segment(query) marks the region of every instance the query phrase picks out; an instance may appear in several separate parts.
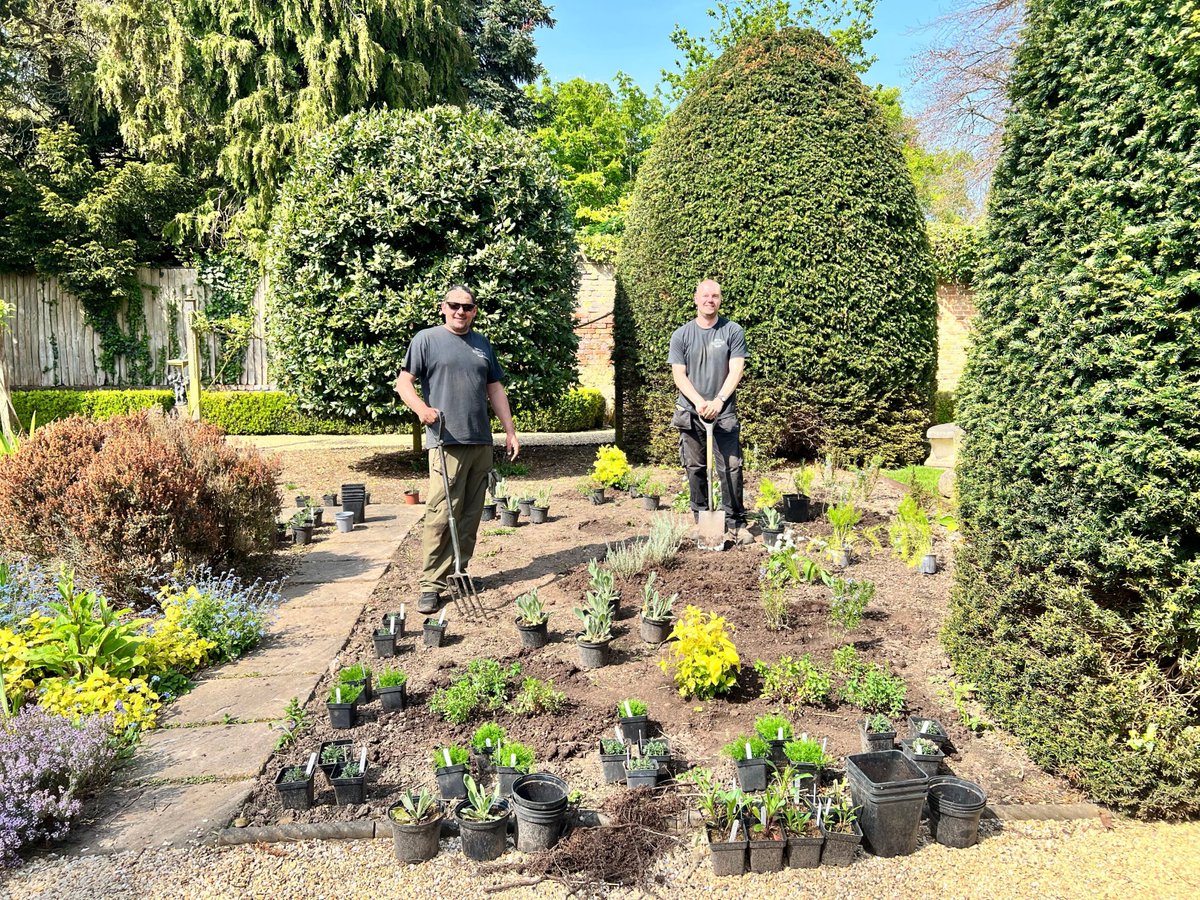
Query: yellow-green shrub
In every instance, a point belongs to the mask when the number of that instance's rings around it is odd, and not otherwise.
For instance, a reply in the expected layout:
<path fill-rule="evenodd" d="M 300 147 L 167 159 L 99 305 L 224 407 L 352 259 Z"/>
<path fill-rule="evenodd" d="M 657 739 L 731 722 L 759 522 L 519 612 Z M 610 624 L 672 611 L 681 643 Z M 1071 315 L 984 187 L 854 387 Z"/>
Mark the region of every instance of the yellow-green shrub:
<path fill-rule="evenodd" d="M 701 610 L 689 604 L 682 618 L 673 629 L 667 658 L 658 663 L 662 670 L 669 673 L 674 669 L 673 678 L 681 696 L 708 699 L 730 690 L 736 682 L 736 674 L 740 667 L 740 660 L 734 644 L 727 634 L 725 618 Z"/>
<path fill-rule="evenodd" d="M 153 623 L 148 630 L 147 640 L 141 649 L 146 658 L 145 668 L 148 673 L 160 675 L 173 671 L 186 674 L 194 671 L 206 663 L 211 651 L 217 647 L 216 643 L 201 637 L 192 629 L 181 623 L 183 609 L 176 605 L 164 606 L 164 618 Z"/>
<path fill-rule="evenodd" d="M 618 489 L 628 488 L 632 470 L 624 451 L 613 445 L 603 445 L 598 449 L 592 472 L 592 478 L 596 481 L 610 487 Z"/>
<path fill-rule="evenodd" d="M 114 731 L 119 734 L 130 728 L 145 730 L 155 727 L 157 712 L 161 705 L 158 697 L 144 678 L 117 678 L 96 668 L 82 682 L 64 678 L 44 679 L 39 686 L 39 704 L 48 711 L 71 718 L 94 713 L 113 716 Z"/>

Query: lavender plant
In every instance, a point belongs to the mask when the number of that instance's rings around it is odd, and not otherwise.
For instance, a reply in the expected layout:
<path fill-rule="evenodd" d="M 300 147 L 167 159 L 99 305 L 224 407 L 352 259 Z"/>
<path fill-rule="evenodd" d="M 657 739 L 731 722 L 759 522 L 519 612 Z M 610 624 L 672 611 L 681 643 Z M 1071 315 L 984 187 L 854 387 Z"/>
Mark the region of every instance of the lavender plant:
<path fill-rule="evenodd" d="M 99 716 L 85 716 L 74 722 L 31 705 L 12 718 L 0 719 L 0 867 L 19 864 L 17 852 L 22 846 L 39 841 L 60 839 L 68 832 L 73 818 L 81 811 L 81 797 L 104 782 L 111 770 L 117 752 L 110 739 L 111 719 Z"/>

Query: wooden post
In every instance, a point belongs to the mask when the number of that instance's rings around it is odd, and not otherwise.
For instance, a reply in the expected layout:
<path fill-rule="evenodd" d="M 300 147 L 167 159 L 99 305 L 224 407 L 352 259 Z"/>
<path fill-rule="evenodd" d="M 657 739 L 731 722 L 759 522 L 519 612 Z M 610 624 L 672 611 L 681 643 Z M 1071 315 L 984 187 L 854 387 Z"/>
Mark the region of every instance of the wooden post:
<path fill-rule="evenodd" d="M 414 453 L 421 453 L 423 449 L 423 441 L 424 427 L 420 420 L 416 419 L 413 424 L 412 438 L 413 442 L 413 449 Z"/>
<path fill-rule="evenodd" d="M 187 361 L 187 411 L 190 418 L 197 421 L 201 419 L 201 362 L 199 344 L 199 338 L 192 326 L 192 319 L 195 309 L 185 309 L 185 353 Z"/>
<path fill-rule="evenodd" d="M 0 298 L 0 435 L 9 440 L 14 437 L 19 427 L 19 423 L 15 409 L 12 404 L 7 372 L 8 317 L 10 312 L 10 307 L 4 300 Z"/>

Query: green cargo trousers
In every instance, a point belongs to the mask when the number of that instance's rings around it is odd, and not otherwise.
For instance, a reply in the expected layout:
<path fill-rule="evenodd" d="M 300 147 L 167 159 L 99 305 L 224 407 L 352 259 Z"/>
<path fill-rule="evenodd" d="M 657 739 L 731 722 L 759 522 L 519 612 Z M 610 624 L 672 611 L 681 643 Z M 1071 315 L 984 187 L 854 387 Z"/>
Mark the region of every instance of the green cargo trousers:
<path fill-rule="evenodd" d="M 446 464 L 450 485 L 450 499 L 458 532 L 463 568 L 469 564 L 475 547 L 487 484 L 487 476 L 492 467 L 493 447 L 489 445 L 445 445 Z M 447 575 L 453 571 L 454 559 L 447 503 L 440 465 L 440 455 L 435 448 L 429 451 L 430 484 L 422 537 L 424 566 L 420 581 L 420 593 L 444 592 L 447 586 Z"/>

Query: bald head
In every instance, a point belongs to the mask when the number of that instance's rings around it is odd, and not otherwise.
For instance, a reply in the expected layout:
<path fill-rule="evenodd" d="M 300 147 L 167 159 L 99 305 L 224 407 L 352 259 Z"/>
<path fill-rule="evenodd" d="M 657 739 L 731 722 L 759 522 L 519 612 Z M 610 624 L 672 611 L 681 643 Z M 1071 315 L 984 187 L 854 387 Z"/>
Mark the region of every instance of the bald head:
<path fill-rule="evenodd" d="M 707 327 L 716 320 L 722 299 L 721 288 L 718 282 L 712 279 L 705 279 L 698 283 L 694 297 L 698 320 Z"/>

